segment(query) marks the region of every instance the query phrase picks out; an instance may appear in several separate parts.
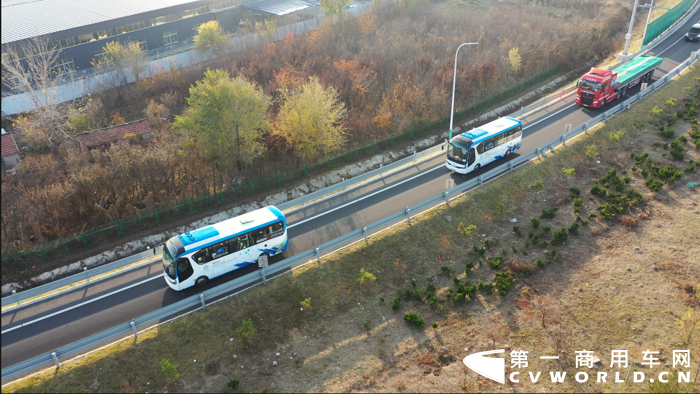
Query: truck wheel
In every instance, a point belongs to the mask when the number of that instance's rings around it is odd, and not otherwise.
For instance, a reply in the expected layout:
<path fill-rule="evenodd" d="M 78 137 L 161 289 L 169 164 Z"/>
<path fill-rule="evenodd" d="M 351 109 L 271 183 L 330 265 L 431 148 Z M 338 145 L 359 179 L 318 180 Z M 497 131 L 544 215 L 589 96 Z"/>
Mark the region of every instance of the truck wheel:
<path fill-rule="evenodd" d="M 624 98 L 625 94 L 626 96 L 627 87 L 625 87 L 621 90 L 620 94 L 620 98 Z"/>
<path fill-rule="evenodd" d="M 606 100 L 605 99 L 601 101 L 600 106 L 601 109 L 604 108 L 605 104 L 606 104 Z"/>

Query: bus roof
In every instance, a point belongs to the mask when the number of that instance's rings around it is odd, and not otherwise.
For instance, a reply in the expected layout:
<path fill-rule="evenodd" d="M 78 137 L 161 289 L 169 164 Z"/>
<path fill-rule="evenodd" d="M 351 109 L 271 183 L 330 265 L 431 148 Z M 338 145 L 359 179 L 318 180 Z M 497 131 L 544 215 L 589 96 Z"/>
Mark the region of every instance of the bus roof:
<path fill-rule="evenodd" d="M 232 236 L 258 227 L 267 224 L 275 222 L 280 220 L 284 220 L 284 216 L 280 210 L 273 206 L 269 206 L 208 226 L 204 227 L 179 235 L 176 237 L 182 244 L 187 252 L 201 248 L 201 247 Z"/>
<path fill-rule="evenodd" d="M 519 120 L 508 117 L 503 117 L 482 126 L 460 135 L 469 139 L 474 143 L 480 142 L 500 132 L 522 124 Z"/>

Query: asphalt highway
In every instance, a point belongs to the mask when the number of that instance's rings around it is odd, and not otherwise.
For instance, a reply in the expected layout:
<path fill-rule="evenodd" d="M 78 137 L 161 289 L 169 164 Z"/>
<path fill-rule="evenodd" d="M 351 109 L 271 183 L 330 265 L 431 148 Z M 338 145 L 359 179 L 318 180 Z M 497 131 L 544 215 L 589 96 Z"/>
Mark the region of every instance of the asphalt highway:
<path fill-rule="evenodd" d="M 93 285 L 2 314 L 2 369 L 22 361 L 56 349 L 198 293 L 201 289 L 188 289 L 179 293 L 169 289 L 162 277 L 162 269 L 159 260 Z M 272 257 L 271 264 L 309 249 L 443 192 L 449 179 L 459 184 L 503 163 L 502 161 L 486 166 L 476 173 L 463 176 L 452 173 L 444 167 L 445 155 L 440 155 L 432 159 L 405 168 L 398 172 L 287 215 L 290 246 L 282 257 Z M 523 143 L 520 153 L 525 153 L 563 134 L 568 123 L 573 129 L 598 115 L 601 110 L 582 108 L 576 105 L 574 95 L 520 118 L 525 124 Z M 691 52 L 700 50 L 700 43 L 683 41 L 683 36 L 692 24 L 700 21 L 700 10 L 696 10 L 691 20 L 648 54 L 665 57 L 665 61 L 654 75 L 654 80 L 663 76 L 689 57 Z M 256 270 L 254 265 L 209 281 L 208 289 L 224 282 Z M 628 91 L 628 96 L 638 92 L 639 85 Z"/>

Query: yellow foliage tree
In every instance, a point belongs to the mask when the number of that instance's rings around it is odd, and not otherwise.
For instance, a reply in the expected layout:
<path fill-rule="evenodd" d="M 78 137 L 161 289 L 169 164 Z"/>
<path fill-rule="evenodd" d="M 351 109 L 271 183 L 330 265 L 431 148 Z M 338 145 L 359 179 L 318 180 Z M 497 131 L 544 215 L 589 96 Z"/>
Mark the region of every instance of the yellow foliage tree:
<path fill-rule="evenodd" d="M 210 55 L 219 53 L 225 50 L 227 42 L 223 30 L 217 21 L 209 21 L 199 26 L 198 33 L 194 38 L 194 46 L 196 51 L 204 55 Z"/>
<path fill-rule="evenodd" d="M 309 81 L 291 90 L 287 89 L 281 90 L 281 96 L 284 101 L 278 115 L 275 132 L 284 138 L 300 159 L 308 161 L 336 152 L 345 142 L 345 131 L 342 125 L 346 115 L 345 105 L 339 101 L 337 93 L 333 87 L 324 87 L 316 78 L 310 78 Z"/>

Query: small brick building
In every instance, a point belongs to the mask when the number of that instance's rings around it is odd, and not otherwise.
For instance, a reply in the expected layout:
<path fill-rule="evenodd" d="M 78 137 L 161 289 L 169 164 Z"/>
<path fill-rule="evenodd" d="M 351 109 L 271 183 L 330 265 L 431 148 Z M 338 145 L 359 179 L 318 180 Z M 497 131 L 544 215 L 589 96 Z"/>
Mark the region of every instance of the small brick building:
<path fill-rule="evenodd" d="M 142 119 L 135 121 L 106 128 L 78 134 L 76 138 L 78 145 L 82 152 L 86 152 L 91 148 L 103 146 L 124 138 L 128 134 L 140 135 L 144 139 L 149 139 L 152 135 L 152 131 L 146 119 Z M 4 154 L 4 147 L 3 148 L 3 156 Z"/>
<path fill-rule="evenodd" d="M 10 168 L 19 163 L 20 159 L 19 154 L 19 150 L 15 141 L 12 134 L 8 133 L 2 128 L 1 143 L 1 149 L 2 163 L 4 168 Z"/>

